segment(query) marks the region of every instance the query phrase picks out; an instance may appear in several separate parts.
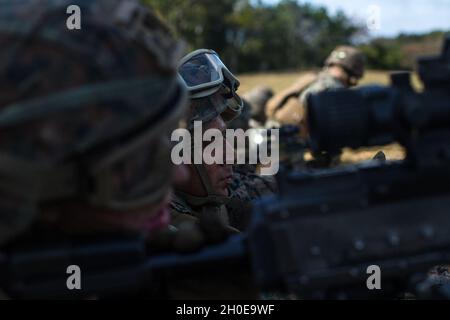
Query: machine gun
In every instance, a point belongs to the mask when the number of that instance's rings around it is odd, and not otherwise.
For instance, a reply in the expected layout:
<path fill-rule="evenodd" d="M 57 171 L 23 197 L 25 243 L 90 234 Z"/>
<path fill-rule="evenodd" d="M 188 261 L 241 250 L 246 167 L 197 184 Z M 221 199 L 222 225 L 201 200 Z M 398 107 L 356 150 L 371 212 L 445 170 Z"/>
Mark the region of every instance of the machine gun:
<path fill-rule="evenodd" d="M 384 292 L 419 291 L 420 296 L 430 296 L 429 286 L 420 280 L 431 266 L 450 262 L 450 186 L 448 182 L 450 177 L 450 38 L 445 41 L 441 56 L 420 59 L 418 71 L 425 90 L 419 93 L 413 90 L 407 73 L 393 74 L 391 87 L 369 86 L 354 90 L 343 89 L 310 96 L 308 102 L 308 124 L 310 132 L 310 147 L 317 152 L 338 153 L 342 148 L 381 145 L 396 141 L 405 147 L 408 156 L 402 161 L 381 163 L 377 161 L 327 170 L 289 172 L 279 178 L 280 195 L 277 200 L 262 202 L 255 209 L 265 219 L 253 230 L 256 244 L 269 239 L 261 256 L 257 255 L 254 265 L 264 265 L 262 257 L 275 262 L 273 266 L 257 274 L 262 283 L 284 282 L 290 289 L 310 297 L 363 297 L 369 294 L 363 280 L 367 276 L 366 269 L 369 265 L 379 266 L 382 274 Z M 446 285 L 439 287 L 442 295 L 449 297 Z M 250 249 L 253 254 L 259 250 L 256 245 Z M 422 277 L 417 277 L 418 272 L 422 272 Z"/>
<path fill-rule="evenodd" d="M 424 86 L 423 93 L 414 92 L 405 74 L 393 75 L 392 87 L 367 87 L 354 90 L 339 90 L 310 96 L 308 104 L 309 124 L 312 148 L 317 151 L 338 152 L 341 148 L 377 145 L 398 140 L 405 148 L 408 154 L 404 161 L 388 162 L 376 161 L 331 169 L 281 172 L 278 177 L 280 194 L 255 202 L 251 226 L 246 234 L 234 236 L 223 243 L 207 247 L 197 253 L 153 255 L 141 237 L 117 238 L 110 240 L 28 247 L 14 247 L 0 253 L 0 288 L 15 298 L 38 298 L 124 295 L 145 289 L 149 291 L 160 289 L 175 273 L 188 276 L 212 272 L 249 272 L 258 288 L 263 292 L 279 291 L 297 293 L 302 298 L 363 298 L 370 297 L 393 298 L 406 291 L 414 292 L 419 298 L 450 297 L 450 291 L 447 283 L 437 285 L 427 280 L 427 271 L 434 266 L 450 262 L 450 39 L 446 39 L 441 56 L 419 60 L 419 74 Z M 66 267 L 72 264 L 79 265 L 83 272 L 82 290 L 69 290 L 66 285 Z M 381 290 L 367 288 L 368 266 L 374 265 L 381 271 Z"/>

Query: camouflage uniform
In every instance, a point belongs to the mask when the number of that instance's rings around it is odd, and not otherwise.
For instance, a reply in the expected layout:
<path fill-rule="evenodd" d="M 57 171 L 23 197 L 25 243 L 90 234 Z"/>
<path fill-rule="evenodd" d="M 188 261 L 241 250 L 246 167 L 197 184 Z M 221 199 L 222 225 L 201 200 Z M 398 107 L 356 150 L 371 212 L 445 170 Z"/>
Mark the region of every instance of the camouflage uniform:
<path fill-rule="evenodd" d="M 229 235 L 245 229 L 249 221 L 251 210 L 250 202 L 275 188 L 270 180 L 259 176 L 233 172 L 233 183 L 229 186 L 230 196 L 225 206 L 195 208 L 187 203 L 183 196 L 175 194 L 171 202 L 171 214 L 172 224 L 178 228 L 178 233 L 186 233 L 185 241 L 176 245 L 178 249 L 183 248 L 187 252 L 195 250 L 207 243 L 219 242 Z M 172 282 L 168 284 L 168 296 L 181 299 L 259 299 L 259 294 L 253 283 L 251 275 L 246 273 L 224 272 L 217 272 L 213 270 L 203 275 L 198 275 L 192 279 L 174 274 Z M 215 219 L 211 219 L 211 214 L 219 215 L 224 225 L 217 225 Z M 181 236 L 179 242 L 183 241 Z"/>
<path fill-rule="evenodd" d="M 268 196 L 277 192 L 277 187 L 275 179 L 273 176 L 261 176 L 244 169 L 245 170 L 239 170 L 239 166 L 235 166 L 235 171 L 233 175 L 233 180 L 229 187 L 230 193 L 230 199 L 225 206 L 227 207 L 229 220 L 231 225 L 241 231 L 246 229 L 250 221 L 252 210 L 252 202 L 264 196 Z"/>
<path fill-rule="evenodd" d="M 233 180 L 229 187 L 230 196 L 224 207 L 217 213 L 224 222 L 230 226 L 230 232 L 236 232 L 245 230 L 249 223 L 252 208 L 251 203 L 254 200 L 275 193 L 277 190 L 276 182 L 274 177 L 264 177 L 244 170 L 238 171 L 233 172 Z M 177 226 L 186 221 L 199 219 L 201 215 L 198 208 L 196 209 L 189 205 L 182 195 L 176 194 L 171 202 L 172 216 L 172 223 Z"/>
<path fill-rule="evenodd" d="M 190 220 L 195 221 L 205 219 L 203 216 L 202 210 L 206 205 L 200 207 L 196 207 L 189 205 L 187 201 L 179 193 L 175 192 L 175 194 L 172 198 L 171 204 L 172 212 L 172 217 L 171 221 L 173 225 L 179 225 L 185 221 Z M 217 218 L 223 221 L 225 225 L 230 225 L 228 214 L 224 206 L 219 206 L 219 210 L 215 211 L 208 211 L 207 214 L 213 214 L 217 215 Z M 230 233 L 239 232 L 235 228 L 230 228 Z"/>
<path fill-rule="evenodd" d="M 316 93 L 328 90 L 343 88 L 345 87 L 342 82 L 335 78 L 325 71 L 322 71 L 318 76 L 316 80 L 312 83 L 303 91 L 299 97 L 300 104 L 303 106 L 305 105 L 306 99 L 309 94 Z"/>
<path fill-rule="evenodd" d="M 289 87 L 277 94 L 267 101 L 265 108 L 265 111 L 269 126 L 298 125 L 303 117 L 303 112 L 299 103 L 298 98 L 305 88 L 315 81 L 317 78 L 317 73 L 307 73 L 302 75 Z"/>
<path fill-rule="evenodd" d="M 300 122 L 300 124 L 303 129 L 301 133 L 303 137 L 307 136 L 307 97 L 312 94 L 324 91 L 345 88 L 344 84 L 337 79 L 333 77 L 325 71 L 322 71 L 319 75 L 316 81 L 312 83 L 309 87 L 304 90 L 298 99 L 299 103 L 301 107 L 303 116 Z M 328 154 L 314 154 L 314 161 L 309 162 L 309 166 L 314 167 L 328 167 L 338 165 L 340 160 L 340 155 L 329 156 Z"/>
<path fill-rule="evenodd" d="M 280 125 L 298 125 L 303 123 L 305 115 L 304 104 L 306 96 L 311 93 L 319 92 L 325 90 L 345 87 L 342 83 L 327 73 L 327 71 L 323 71 L 317 75 L 310 73 L 303 75 L 290 87 L 278 94 L 268 101 L 266 111 L 268 118 Z"/>

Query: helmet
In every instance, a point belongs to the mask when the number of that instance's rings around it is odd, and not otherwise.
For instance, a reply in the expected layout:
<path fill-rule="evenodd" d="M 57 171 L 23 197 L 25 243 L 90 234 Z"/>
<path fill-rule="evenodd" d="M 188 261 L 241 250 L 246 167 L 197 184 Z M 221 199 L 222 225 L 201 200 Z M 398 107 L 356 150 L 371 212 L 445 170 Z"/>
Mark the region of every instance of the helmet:
<path fill-rule="evenodd" d="M 191 112 L 189 124 L 189 128 L 192 129 L 194 121 L 198 121 L 207 122 L 220 115 L 228 122 L 239 116 L 243 108 L 243 104 L 242 100 L 236 92 L 240 84 L 238 80 L 228 69 L 215 51 L 207 49 L 200 49 L 190 53 L 181 59 L 179 63 L 178 72 L 180 79 L 182 79 L 190 93 L 191 103 Z"/>
<path fill-rule="evenodd" d="M 182 48 L 172 37 L 168 28 L 147 9 L 133 0 L 102 0 L 94 1 L 72 0 L 35 0 L 31 1 L 0 1 L 0 113 L 0 243 L 17 234 L 32 222 L 42 204 L 76 199 L 99 207 L 122 211 L 140 207 L 158 200 L 169 189 L 170 167 L 168 137 L 164 132 L 176 128 L 187 104 L 187 91 L 176 75 L 176 65 Z M 83 14 L 82 30 L 67 30 L 66 25 L 66 9 L 69 4 L 79 6 Z"/>
<path fill-rule="evenodd" d="M 360 50 L 350 46 L 337 46 L 332 52 L 326 60 L 325 66 L 338 65 L 344 68 L 349 75 L 356 78 L 362 78 L 364 73 L 365 57 L 363 53 Z"/>

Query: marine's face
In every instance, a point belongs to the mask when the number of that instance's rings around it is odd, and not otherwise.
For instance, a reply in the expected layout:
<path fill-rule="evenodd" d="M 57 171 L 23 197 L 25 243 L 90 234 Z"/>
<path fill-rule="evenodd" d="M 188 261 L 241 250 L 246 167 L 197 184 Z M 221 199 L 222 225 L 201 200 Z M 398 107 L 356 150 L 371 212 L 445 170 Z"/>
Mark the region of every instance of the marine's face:
<path fill-rule="evenodd" d="M 225 140 L 225 131 L 227 127 L 223 119 L 219 116 L 203 125 L 203 130 L 216 129 L 222 132 L 224 148 L 224 164 L 220 164 L 216 163 L 212 164 L 203 164 L 210 183 L 212 188 L 210 191 L 217 195 L 224 196 L 228 196 L 228 187 L 231 182 L 232 174 L 233 174 L 232 165 L 226 164 L 227 160 L 233 160 L 235 155 L 232 146 Z M 207 196 L 208 194 L 194 165 L 192 164 L 187 166 L 190 176 L 189 181 L 182 182 L 177 184 L 176 188 L 191 195 L 201 197 Z M 202 147 L 204 148 L 211 142 L 205 142 Z"/>
<path fill-rule="evenodd" d="M 215 194 L 223 196 L 229 196 L 228 187 L 231 182 L 233 172 L 232 165 L 226 164 L 228 158 L 229 159 L 234 160 L 234 151 L 230 144 L 225 138 L 225 131 L 227 127 L 224 121 L 221 117 L 217 117 L 206 125 L 205 129 L 216 129 L 222 132 L 223 141 L 224 147 L 224 164 L 218 164 L 204 165 L 210 181 L 213 190 Z"/>

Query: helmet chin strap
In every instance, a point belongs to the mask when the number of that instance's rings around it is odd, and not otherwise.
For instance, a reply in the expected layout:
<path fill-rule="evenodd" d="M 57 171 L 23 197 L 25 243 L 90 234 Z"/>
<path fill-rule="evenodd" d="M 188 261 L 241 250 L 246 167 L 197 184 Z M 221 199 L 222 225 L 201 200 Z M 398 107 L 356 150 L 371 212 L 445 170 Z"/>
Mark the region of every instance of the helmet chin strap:
<path fill-rule="evenodd" d="M 202 197 L 192 195 L 182 192 L 177 192 L 191 206 L 200 208 L 200 210 L 194 214 L 199 219 L 200 225 L 204 230 L 211 241 L 216 241 L 218 242 L 226 238 L 228 232 L 226 228 L 229 224 L 229 220 L 227 211 L 224 205 L 231 199 L 227 196 L 215 195 L 213 188 L 206 170 L 204 164 L 194 165 L 197 172 L 206 191 L 207 195 Z"/>
<path fill-rule="evenodd" d="M 177 191 L 189 204 L 195 207 L 201 207 L 199 206 L 209 205 L 218 206 L 223 205 L 229 202 L 229 196 L 218 195 L 214 193 L 214 190 L 210 181 L 209 176 L 203 164 L 195 164 L 194 167 L 200 178 L 203 186 L 207 194 L 206 196 L 194 196 L 185 192 Z"/>

